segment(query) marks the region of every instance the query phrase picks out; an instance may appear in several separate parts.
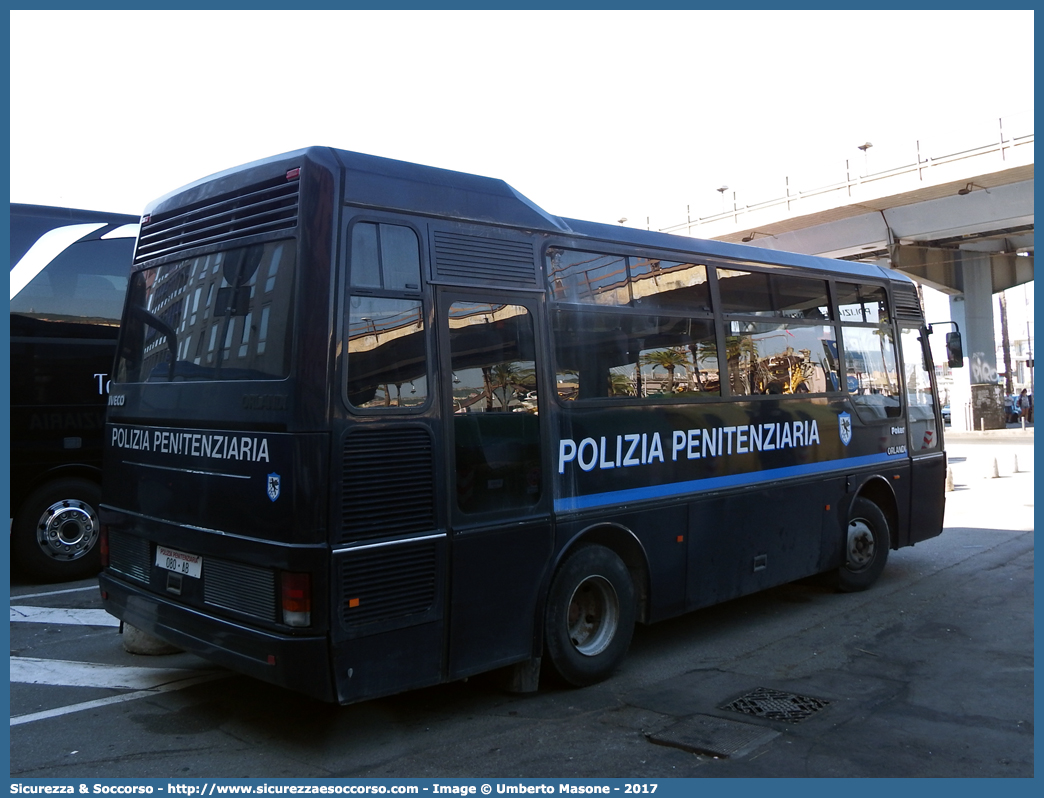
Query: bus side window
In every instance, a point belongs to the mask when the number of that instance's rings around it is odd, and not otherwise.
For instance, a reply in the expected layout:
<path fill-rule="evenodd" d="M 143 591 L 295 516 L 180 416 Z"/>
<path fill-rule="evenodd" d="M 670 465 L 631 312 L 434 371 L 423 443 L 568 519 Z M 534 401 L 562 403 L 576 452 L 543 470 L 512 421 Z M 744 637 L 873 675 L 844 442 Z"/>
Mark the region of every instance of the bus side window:
<path fill-rule="evenodd" d="M 908 410 L 909 437 L 911 449 L 917 451 L 937 449 L 941 440 L 936 428 L 936 415 L 930 375 L 926 367 L 926 352 L 922 342 L 920 328 L 902 328 L 901 338 L 904 366 L 905 388 Z"/>
<path fill-rule="evenodd" d="M 381 409 L 419 407 L 427 401 L 427 365 L 424 316 L 420 299 L 403 299 L 355 295 L 349 298 L 349 312 L 347 334 L 347 396 L 350 403 L 356 408 Z"/>
<path fill-rule="evenodd" d="M 895 337 L 889 315 L 886 289 L 882 286 L 837 282 L 835 288 L 841 321 L 846 365 L 845 387 L 858 413 L 867 421 L 899 417 L 902 412 Z"/>
<path fill-rule="evenodd" d="M 858 412 L 869 420 L 898 417 L 901 410 L 900 390 L 896 362 L 895 344 L 891 326 L 885 323 L 877 327 L 857 327 L 846 325 L 841 328 L 845 351 L 847 389 Z"/>
<path fill-rule="evenodd" d="M 762 271 L 747 271 L 718 265 L 716 272 L 723 312 L 733 318 L 726 322 L 726 349 L 730 391 L 733 396 L 820 393 L 838 390 L 835 327 L 827 322 L 833 319 L 827 281 L 821 279 Z"/>
<path fill-rule="evenodd" d="M 450 307 L 448 319 L 451 357 L 456 489 L 458 506 L 464 513 L 477 513 L 533 506 L 540 498 L 540 452 L 535 352 L 531 317 L 526 307 L 485 303 L 457 302 Z"/>
<path fill-rule="evenodd" d="M 720 381 L 706 264 L 666 260 L 655 257 L 612 255 L 555 248 L 548 249 L 547 262 L 549 285 L 554 304 L 550 315 L 555 353 L 557 393 L 561 400 L 610 399 L 630 401 L 669 396 L 720 396 Z"/>
<path fill-rule="evenodd" d="M 609 398 L 638 400 L 662 396 L 707 396 L 720 394 L 716 341 L 713 322 L 709 319 L 616 312 L 592 311 L 582 308 L 554 308 L 551 313 L 556 363 L 558 396 L 563 400 Z"/>
<path fill-rule="evenodd" d="M 793 394 L 820 393 L 837 390 L 836 381 L 837 365 L 833 326 L 792 323 L 762 323 L 733 321 L 728 323 L 726 341 L 730 390 L 734 396 L 769 394 Z"/>
<path fill-rule="evenodd" d="M 349 268 L 352 292 L 348 299 L 346 389 L 348 401 L 354 407 L 374 410 L 416 408 L 426 405 L 428 397 L 427 352 L 423 303 L 420 297 L 420 246 L 416 233 L 408 226 L 358 221 L 352 228 Z"/>
<path fill-rule="evenodd" d="M 716 270 L 723 312 L 727 314 L 766 317 L 780 317 L 818 321 L 831 320 L 831 315 L 826 280 L 765 272 L 749 272 L 719 266 Z"/>

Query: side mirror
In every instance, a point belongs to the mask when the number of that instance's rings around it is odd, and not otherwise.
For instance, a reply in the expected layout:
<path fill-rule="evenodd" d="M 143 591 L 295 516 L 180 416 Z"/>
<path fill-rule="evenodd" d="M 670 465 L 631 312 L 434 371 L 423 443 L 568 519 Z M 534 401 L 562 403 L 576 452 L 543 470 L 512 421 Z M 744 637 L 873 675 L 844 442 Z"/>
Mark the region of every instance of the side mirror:
<path fill-rule="evenodd" d="M 945 337 L 945 342 L 948 361 L 948 366 L 951 368 L 963 367 L 964 355 L 960 331 L 955 332 L 947 333 Z"/>

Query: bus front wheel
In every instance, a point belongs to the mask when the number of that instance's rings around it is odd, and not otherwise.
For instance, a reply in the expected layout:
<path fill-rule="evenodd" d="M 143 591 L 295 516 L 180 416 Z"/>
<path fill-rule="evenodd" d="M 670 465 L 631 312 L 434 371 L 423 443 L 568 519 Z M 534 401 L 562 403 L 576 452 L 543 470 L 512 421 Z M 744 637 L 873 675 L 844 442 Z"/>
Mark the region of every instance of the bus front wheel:
<path fill-rule="evenodd" d="M 23 504 L 13 522 L 11 537 L 12 557 L 26 573 L 38 579 L 50 581 L 65 581 L 90 577 L 100 572 L 99 525 L 97 510 L 100 499 L 100 487 L 92 481 L 79 478 L 64 478 L 44 485 L 33 492 Z"/>
<path fill-rule="evenodd" d="M 620 557 L 609 549 L 598 545 L 589 545 L 579 549 L 569 556 L 556 573 L 549 592 L 545 621 L 545 644 L 548 655 L 555 669 L 565 681 L 575 686 L 586 686 L 608 678 L 624 657 L 630 644 L 636 618 L 635 595 L 630 573 Z"/>
<path fill-rule="evenodd" d="M 845 533 L 844 548 L 845 559 L 838 571 L 838 587 L 843 592 L 855 592 L 867 589 L 875 583 L 885 567 L 890 546 L 890 534 L 888 520 L 878 505 L 868 499 L 859 497 L 853 503 Z"/>

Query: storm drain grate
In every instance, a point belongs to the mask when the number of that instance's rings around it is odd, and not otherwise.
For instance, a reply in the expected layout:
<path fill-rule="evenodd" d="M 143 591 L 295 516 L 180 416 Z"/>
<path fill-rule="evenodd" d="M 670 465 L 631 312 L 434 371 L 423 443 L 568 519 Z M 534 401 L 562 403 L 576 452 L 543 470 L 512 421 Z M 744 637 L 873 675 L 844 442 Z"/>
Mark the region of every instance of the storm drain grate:
<path fill-rule="evenodd" d="M 829 705 L 830 701 L 788 692 L 763 688 L 758 688 L 744 695 L 719 708 L 772 720 L 788 722 L 800 722 Z"/>

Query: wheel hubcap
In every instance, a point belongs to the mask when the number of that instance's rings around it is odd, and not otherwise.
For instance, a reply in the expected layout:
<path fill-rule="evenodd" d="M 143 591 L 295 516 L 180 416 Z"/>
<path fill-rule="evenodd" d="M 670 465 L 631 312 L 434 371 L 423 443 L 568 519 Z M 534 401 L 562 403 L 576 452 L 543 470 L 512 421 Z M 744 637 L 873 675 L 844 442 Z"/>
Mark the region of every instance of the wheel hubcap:
<path fill-rule="evenodd" d="M 70 560 L 79 558 L 88 552 L 97 540 L 99 526 L 97 517 L 92 507 L 85 502 L 74 500 L 63 500 L 53 504 L 45 510 L 40 519 L 37 532 L 38 545 L 47 555 L 55 559 Z"/>
<path fill-rule="evenodd" d="M 875 552 L 875 545 L 873 531 L 864 519 L 856 519 L 849 522 L 847 540 L 847 565 L 850 570 L 856 571 L 864 569 L 872 562 Z"/>
<path fill-rule="evenodd" d="M 619 602 L 615 590 L 610 582 L 600 575 L 586 578 L 576 589 L 569 602 L 567 623 L 570 641 L 577 651 L 586 656 L 596 656 L 607 648 L 615 635 L 619 620 Z"/>

